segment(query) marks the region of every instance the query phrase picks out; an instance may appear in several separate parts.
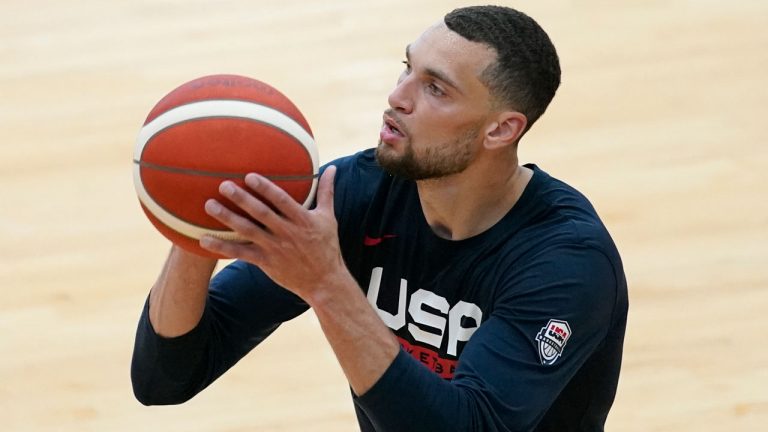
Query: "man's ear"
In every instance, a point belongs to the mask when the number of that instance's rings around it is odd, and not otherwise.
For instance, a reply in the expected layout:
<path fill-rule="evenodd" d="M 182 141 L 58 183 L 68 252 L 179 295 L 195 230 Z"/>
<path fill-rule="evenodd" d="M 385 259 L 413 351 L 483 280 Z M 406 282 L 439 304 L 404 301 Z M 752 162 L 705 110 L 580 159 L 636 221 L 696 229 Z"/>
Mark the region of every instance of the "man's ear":
<path fill-rule="evenodd" d="M 527 118 L 524 114 L 514 111 L 506 111 L 499 114 L 495 122 L 491 123 L 486 130 L 484 146 L 488 149 L 498 149 L 516 143 L 524 132 L 527 125 Z"/>

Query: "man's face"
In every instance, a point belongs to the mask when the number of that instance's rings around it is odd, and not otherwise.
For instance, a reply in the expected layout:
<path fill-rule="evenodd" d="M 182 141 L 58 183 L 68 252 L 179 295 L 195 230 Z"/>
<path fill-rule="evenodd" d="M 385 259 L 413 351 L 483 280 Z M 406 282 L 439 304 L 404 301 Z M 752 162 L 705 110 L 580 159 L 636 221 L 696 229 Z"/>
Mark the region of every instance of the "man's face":
<path fill-rule="evenodd" d="M 442 177 L 461 172 L 473 161 L 482 144 L 485 131 L 491 112 L 491 99 L 487 88 L 480 80 L 480 75 L 496 58 L 495 51 L 483 44 L 468 41 L 442 24 L 438 24 L 425 32 L 406 49 L 406 67 L 388 100 L 390 107 L 384 114 L 384 121 L 376 154 L 380 164 L 392 174 L 416 180 Z"/>

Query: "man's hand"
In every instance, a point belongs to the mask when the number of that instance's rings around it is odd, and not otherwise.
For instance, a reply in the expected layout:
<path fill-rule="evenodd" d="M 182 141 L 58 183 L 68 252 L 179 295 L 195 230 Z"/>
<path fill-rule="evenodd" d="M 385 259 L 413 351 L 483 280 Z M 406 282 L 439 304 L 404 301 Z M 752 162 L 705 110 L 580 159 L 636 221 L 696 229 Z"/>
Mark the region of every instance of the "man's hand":
<path fill-rule="evenodd" d="M 245 182 L 252 193 L 229 182 L 221 183 L 220 192 L 247 213 L 253 220 L 234 213 L 215 200 L 206 201 L 206 212 L 252 243 L 229 242 L 210 237 L 203 238 L 200 243 L 202 247 L 225 256 L 241 259 L 257 265 L 274 281 L 299 296 L 313 308 L 324 332 L 338 359 L 353 390 L 358 395 L 365 393 L 374 385 L 393 361 L 400 349 L 398 342 L 371 307 L 359 286 L 347 269 L 341 255 L 334 212 L 333 183 L 336 167 L 329 166 L 319 181 L 317 207 L 313 210 L 307 210 L 293 200 L 288 194 L 263 177 L 253 174 L 246 175 Z"/>
<path fill-rule="evenodd" d="M 227 241 L 208 236 L 201 239 L 200 243 L 203 248 L 222 255 L 247 261 L 258 266 L 274 281 L 308 301 L 318 288 L 327 286 L 342 273 L 347 271 L 341 255 L 334 212 L 333 184 L 336 168 L 330 165 L 325 171 L 319 182 L 316 208 L 308 211 L 284 191 L 263 176 L 251 173 L 245 177 L 245 183 L 250 190 L 243 189 L 230 181 L 223 182 L 218 189 L 220 193 L 246 212 L 253 221 L 230 210 L 214 199 L 207 200 L 205 211 L 251 243 L 242 243 Z"/>

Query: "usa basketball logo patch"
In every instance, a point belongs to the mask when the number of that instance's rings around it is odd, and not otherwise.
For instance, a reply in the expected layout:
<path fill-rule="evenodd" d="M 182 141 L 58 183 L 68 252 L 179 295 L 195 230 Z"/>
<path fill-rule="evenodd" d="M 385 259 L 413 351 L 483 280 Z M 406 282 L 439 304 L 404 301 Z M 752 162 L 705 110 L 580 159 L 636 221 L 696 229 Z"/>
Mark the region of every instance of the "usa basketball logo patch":
<path fill-rule="evenodd" d="M 542 365 L 552 365 L 560 357 L 567 342 L 571 335 L 571 330 L 567 321 L 551 319 L 546 326 L 542 327 L 536 338 L 538 342 L 538 349 Z"/>

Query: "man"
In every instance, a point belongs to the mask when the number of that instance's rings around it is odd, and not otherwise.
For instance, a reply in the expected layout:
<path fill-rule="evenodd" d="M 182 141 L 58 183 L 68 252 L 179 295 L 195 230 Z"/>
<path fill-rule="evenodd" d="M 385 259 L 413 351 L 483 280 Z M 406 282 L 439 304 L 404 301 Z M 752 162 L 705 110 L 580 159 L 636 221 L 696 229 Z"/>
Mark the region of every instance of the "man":
<path fill-rule="evenodd" d="M 245 189 L 223 182 L 219 192 L 247 212 L 253 220 L 233 214 L 213 198 L 206 203 L 206 212 L 252 241 L 245 244 L 205 238 L 202 247 L 237 260 L 210 280 L 216 262 L 174 247 L 146 305 L 138 328 L 132 371 L 136 397 L 145 404 L 181 403 L 202 390 L 284 322 L 312 307 L 349 382 L 361 431 L 602 431 L 618 382 L 627 309 L 626 285 L 618 252 L 593 208 L 581 194 L 533 165 L 518 165 L 518 141 L 545 110 L 559 85 L 560 71 L 556 52 L 545 32 L 530 17 L 509 8 L 486 6 L 456 9 L 407 47 L 405 68 L 389 98 L 378 147 L 334 162 L 323 171 L 314 210 L 305 210 L 265 178 L 249 173 Z"/>

